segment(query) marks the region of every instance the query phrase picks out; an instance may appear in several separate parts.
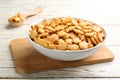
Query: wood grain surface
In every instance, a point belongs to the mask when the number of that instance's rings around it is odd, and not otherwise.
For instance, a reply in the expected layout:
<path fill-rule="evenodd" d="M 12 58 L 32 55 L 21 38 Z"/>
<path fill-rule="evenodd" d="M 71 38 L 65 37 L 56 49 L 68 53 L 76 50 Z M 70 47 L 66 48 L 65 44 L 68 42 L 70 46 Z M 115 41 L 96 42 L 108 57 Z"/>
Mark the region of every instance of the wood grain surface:
<path fill-rule="evenodd" d="M 26 73 L 31 73 L 43 71 L 52 70 L 64 68 L 77 66 L 81 66 L 86 65 L 98 63 L 112 61 L 114 59 L 114 55 L 113 54 L 108 48 L 104 46 L 98 51 L 92 55 L 84 59 L 75 61 L 61 61 L 52 59 L 45 56 L 44 56 L 35 50 L 32 46 L 28 41 L 26 38 L 21 38 L 23 39 L 16 39 L 11 41 L 11 49 L 13 56 L 14 61 L 16 68 L 16 69 L 18 72 L 19 73 L 25 74 Z"/>
<path fill-rule="evenodd" d="M 16 80 L 33 80 L 38 79 L 52 80 L 56 79 L 61 80 L 71 80 L 75 79 L 77 80 L 81 79 L 90 80 L 119 80 L 120 78 L 120 30 L 120 9 L 119 11 L 120 5 L 120 0 L 0 0 L 0 80 L 7 80 L 5 79 Z M 107 40 L 105 44 L 114 54 L 115 55 L 115 59 L 111 62 L 104 63 L 91 65 L 82 66 L 69 68 L 41 72 L 30 74 L 24 74 L 22 75 L 17 73 L 15 69 L 16 68 L 14 64 L 13 58 L 11 54 L 10 43 L 11 40 L 19 38 L 26 38 L 25 32 L 27 27 L 31 24 L 41 19 L 46 18 L 55 17 L 58 16 L 72 16 L 77 17 L 91 21 L 101 25 L 106 30 L 107 34 Z M 43 12 L 26 20 L 25 25 L 20 27 L 13 27 L 9 26 L 7 20 L 10 16 L 14 15 L 19 12 L 24 13 L 28 12 L 35 8 L 35 7 L 39 5 L 42 6 L 44 10 Z"/>

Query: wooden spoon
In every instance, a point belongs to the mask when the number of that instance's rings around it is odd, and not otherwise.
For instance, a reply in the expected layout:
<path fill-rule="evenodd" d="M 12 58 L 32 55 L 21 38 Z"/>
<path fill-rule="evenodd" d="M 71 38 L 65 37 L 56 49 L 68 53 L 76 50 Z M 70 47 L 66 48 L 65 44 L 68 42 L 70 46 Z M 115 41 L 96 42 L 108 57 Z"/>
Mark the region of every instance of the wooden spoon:
<path fill-rule="evenodd" d="M 22 15 L 26 18 L 25 19 L 35 15 L 43 11 L 44 10 L 40 7 L 36 8 L 32 11 L 28 13 Z M 10 25 L 14 26 L 15 27 L 23 25 L 25 21 L 16 22 L 10 21 L 8 21 Z"/>

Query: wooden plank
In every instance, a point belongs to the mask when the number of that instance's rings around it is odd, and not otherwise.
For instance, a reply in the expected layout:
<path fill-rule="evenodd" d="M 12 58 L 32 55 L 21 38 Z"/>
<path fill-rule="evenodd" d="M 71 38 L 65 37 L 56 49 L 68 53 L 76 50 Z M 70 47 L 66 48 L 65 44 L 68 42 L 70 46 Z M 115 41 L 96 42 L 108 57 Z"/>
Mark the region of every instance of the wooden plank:
<path fill-rule="evenodd" d="M 119 29 L 120 31 L 120 26 L 103 26 L 106 31 L 107 34 L 106 43 L 105 45 L 120 45 L 120 36 L 118 34 L 120 33 Z"/>
<path fill-rule="evenodd" d="M 100 24 L 106 24 L 119 25 L 120 23 L 120 17 L 119 13 L 120 15 L 119 6 L 119 0 L 110 0 L 112 1 L 107 0 L 103 2 L 103 0 L 98 1 L 94 0 L 89 1 L 85 0 L 84 1 L 82 0 L 74 0 L 76 1 L 70 0 L 61 1 L 57 0 L 58 1 L 54 0 L 50 1 L 42 0 L 32 1 L 34 0 L 28 1 L 30 2 L 22 0 L 20 1 L 15 0 L 10 2 L 6 0 L 6 1 L 1 2 L 1 9 L 2 7 L 4 8 L 0 11 L 2 15 L 7 15 L 9 14 L 5 13 L 6 12 L 8 12 L 12 14 L 13 13 L 15 13 L 19 11 L 24 12 L 29 9 L 27 9 L 27 8 L 31 8 L 35 6 L 37 5 L 35 4 L 39 4 L 42 5 L 45 9 L 45 11 L 43 13 L 47 15 L 50 15 L 55 16 L 53 15 L 60 16 L 70 16 L 68 15 L 74 16 L 81 17 L 81 18 L 90 20 Z M 24 9 L 20 6 L 24 3 L 23 2 L 27 5 L 24 5 L 25 8 Z M 9 12 L 9 10 L 10 8 L 11 10 L 11 12 Z M 6 11 L 4 12 L 3 10 L 6 10 Z M 8 9 L 4 9 L 5 8 L 7 8 L 8 8 Z M 84 5 L 84 9 L 83 7 Z M 105 5 L 106 7 L 104 7 Z M 8 5 L 9 4 L 11 5 Z M 107 3 L 107 6 L 106 5 Z M 104 6 L 101 6 L 102 5 Z M 55 6 L 57 7 L 54 7 Z M 114 14 L 116 15 L 113 15 Z"/>
<path fill-rule="evenodd" d="M 0 58 L 0 66 L 1 70 L 3 68 L 15 68 L 14 61 L 12 60 L 7 60 L 3 59 L 1 60 Z"/>
<path fill-rule="evenodd" d="M 74 80 L 72 79 L 77 80 L 119 80 L 119 78 L 48 78 L 50 79 L 46 78 L 42 79 L 40 78 L 36 78 L 38 79 L 34 79 L 34 80 Z M 33 79 L 1 79 L 2 80 L 33 80 Z"/>
<path fill-rule="evenodd" d="M 57 77 L 59 78 L 68 77 L 66 78 L 71 77 L 75 77 L 73 78 L 78 77 L 120 77 L 120 69 L 119 65 L 120 66 L 119 62 L 120 60 L 119 56 L 120 56 L 119 52 L 120 54 L 120 51 L 119 46 L 107 46 L 115 55 L 115 57 L 114 61 L 105 63 L 90 65 L 78 67 L 67 68 L 55 70 L 46 71 L 42 72 L 36 73 L 25 75 L 18 74 L 15 70 L 14 66 L 13 65 L 13 61 L 9 60 L 0 60 L 1 64 L 0 62 L 0 77 L 18 78 L 42 78 Z M 8 64 L 5 63 L 10 63 Z"/>
<path fill-rule="evenodd" d="M 119 0 L 102 0 L 98 1 L 94 0 L 87 1 L 89 0 L 56 0 L 50 0 L 52 1 L 46 0 L 35 0 L 37 1 L 31 0 L 19 0 L 21 1 L 15 0 L 11 0 L 13 1 L 7 0 L 1 0 L 0 7 L 0 13 L 1 11 L 0 20 L 0 65 L 0 79 L 3 78 L 10 78 L 13 80 L 12 78 L 28 78 L 28 80 L 31 78 L 45 78 L 45 80 L 51 77 L 55 78 L 56 77 L 60 78 L 65 77 L 63 80 L 72 76 L 73 78 L 71 79 L 76 79 L 75 77 L 116 77 L 120 77 L 120 73 L 119 62 L 120 61 L 119 57 L 120 49 L 119 51 L 120 45 L 120 36 L 118 35 L 120 32 L 119 33 L 120 27 L 119 29 L 120 23 L 120 21 Z M 9 48 L 9 43 L 12 39 L 25 37 L 25 32 L 24 34 L 25 27 L 13 28 L 9 29 L 5 27 L 9 24 L 7 24 L 7 20 L 9 16 L 16 14 L 18 12 L 24 12 L 22 13 L 29 11 L 35 7 L 37 3 L 39 5 L 41 5 L 44 9 L 43 13 L 40 14 L 36 16 L 32 17 L 27 20 L 25 24 L 27 25 L 32 23 L 35 21 L 45 17 L 65 16 L 73 16 L 78 17 L 92 21 L 102 25 L 105 26 L 106 29 L 108 33 L 108 39 L 106 43 L 106 45 L 109 45 L 109 47 L 115 54 L 115 60 L 112 62 L 86 66 L 80 67 L 70 68 L 52 71 L 45 72 L 32 74 L 28 75 L 21 75 L 16 73 L 14 68 L 13 61 Z M 88 78 L 90 80 L 99 79 L 101 78 Z M 112 80 L 117 79 L 115 78 L 109 78 L 105 80 L 111 79 Z M 24 5 L 24 10 L 22 6 L 22 5 Z M 79 78 L 77 79 L 82 79 L 83 78 Z M 102 78 L 100 79 L 104 79 L 106 78 Z M 107 24 L 107 28 L 106 26 Z"/>
<path fill-rule="evenodd" d="M 74 62 L 63 62 L 56 60 L 51 59 L 44 56 L 38 53 L 30 44 L 26 38 L 21 38 L 23 39 L 16 39 L 11 41 L 11 44 L 12 54 L 14 58 L 15 63 L 17 71 L 22 74 L 31 73 L 43 71 L 55 69 L 59 69 L 67 67 L 76 66 L 81 66 L 91 64 L 99 63 L 103 62 L 112 61 L 114 59 L 114 55 L 113 54 L 108 48 L 104 46 L 98 51 L 96 53 L 85 59 L 76 61 Z M 45 61 L 45 63 L 42 62 Z"/>
<path fill-rule="evenodd" d="M 10 48 L 5 46 L 6 47 L 0 47 L 0 60 L 5 60 L 6 61 L 13 60 L 11 55 Z M 114 54 L 119 55 L 120 50 L 119 49 L 120 46 L 107 46 Z M 1 67 L 4 65 L 0 64 Z M 118 56 L 114 56 L 116 57 Z M 115 59 L 116 59 L 117 58 L 115 58 Z M 119 59 L 119 58 L 118 57 L 118 59 Z M 7 64 L 6 65 L 7 67 Z"/>
<path fill-rule="evenodd" d="M 10 47 L 5 47 L 7 46 L 3 47 L 0 47 L 0 60 L 12 60 L 12 57 Z"/>
<path fill-rule="evenodd" d="M 78 68 L 74 69 L 76 68 L 69 68 L 69 70 L 65 69 L 59 70 L 55 70 L 42 72 L 36 73 L 31 74 L 23 75 L 16 73 L 15 69 L 13 68 L 4 68 L 0 70 L 1 75 L 0 76 L 1 77 L 17 78 L 29 78 L 27 79 L 32 78 L 70 78 L 68 77 L 73 78 L 79 78 L 79 77 L 83 78 L 87 77 L 88 78 L 95 78 L 99 77 L 98 78 L 100 77 L 105 78 L 103 77 L 109 78 L 107 77 L 112 78 L 112 77 L 116 78 L 120 78 L 119 73 L 120 75 L 119 71 L 119 69 L 116 73 L 114 69 L 111 70 L 109 67 L 111 67 L 110 65 L 106 66 L 108 65 L 104 66 L 95 66 L 98 67 L 98 68 L 93 67 L 94 66 L 89 67 L 88 66 L 89 70 L 85 68 L 87 67 L 86 66 Z M 100 69 L 100 67 L 105 67 L 110 69 L 106 69 L 110 71 L 106 72 L 103 70 L 102 70 L 104 68 L 101 68 L 101 70 Z M 93 70 L 92 67 L 94 68 L 95 68 L 93 72 Z M 7 73 L 4 72 L 8 71 L 7 72 Z M 103 63 L 102 65 L 104 65 Z M 110 74 L 111 72 L 111 76 Z"/>

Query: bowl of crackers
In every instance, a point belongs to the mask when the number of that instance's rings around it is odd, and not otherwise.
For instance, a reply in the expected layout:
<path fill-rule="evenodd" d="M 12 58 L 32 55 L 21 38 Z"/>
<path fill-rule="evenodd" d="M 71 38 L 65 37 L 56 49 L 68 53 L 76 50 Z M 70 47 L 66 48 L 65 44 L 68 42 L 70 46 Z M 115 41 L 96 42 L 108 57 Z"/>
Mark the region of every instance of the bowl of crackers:
<path fill-rule="evenodd" d="M 50 58 L 65 61 L 73 61 L 82 59 L 87 57 L 93 54 L 103 46 L 106 38 L 106 33 L 104 29 L 100 26 L 92 22 L 85 20 L 77 18 L 69 17 L 58 17 L 56 18 L 44 19 L 42 20 L 38 23 L 30 26 L 27 30 L 27 38 L 32 45 L 37 51 L 46 56 Z"/>

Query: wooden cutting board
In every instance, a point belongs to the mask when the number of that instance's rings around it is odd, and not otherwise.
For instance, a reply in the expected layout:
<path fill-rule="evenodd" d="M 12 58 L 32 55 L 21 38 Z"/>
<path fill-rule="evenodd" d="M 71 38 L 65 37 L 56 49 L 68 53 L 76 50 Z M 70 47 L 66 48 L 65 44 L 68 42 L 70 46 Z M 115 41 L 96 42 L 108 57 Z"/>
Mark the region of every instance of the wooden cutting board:
<path fill-rule="evenodd" d="M 113 54 L 108 48 L 104 46 L 98 51 L 92 55 L 84 59 L 76 61 L 61 61 L 52 59 L 45 56 L 37 52 L 31 45 L 27 40 L 26 38 L 22 38 L 20 39 L 16 39 L 11 41 L 11 48 L 14 60 L 14 61 L 16 68 L 16 69 L 18 72 L 23 74 L 36 72 L 48 70 L 58 69 L 63 68 L 75 66 L 79 66 L 98 63 L 104 62 L 111 61 L 114 59 L 114 55 Z"/>

